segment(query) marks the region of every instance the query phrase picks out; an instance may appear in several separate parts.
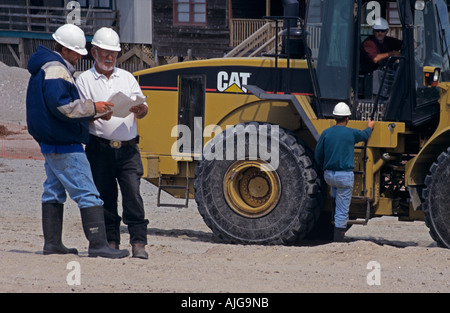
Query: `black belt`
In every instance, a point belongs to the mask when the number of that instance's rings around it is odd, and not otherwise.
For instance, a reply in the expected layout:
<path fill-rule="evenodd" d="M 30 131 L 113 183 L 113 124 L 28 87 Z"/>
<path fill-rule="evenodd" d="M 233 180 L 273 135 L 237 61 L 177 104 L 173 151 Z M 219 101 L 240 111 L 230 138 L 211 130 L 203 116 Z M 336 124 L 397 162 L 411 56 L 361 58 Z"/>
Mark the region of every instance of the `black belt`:
<path fill-rule="evenodd" d="M 125 146 L 129 146 L 134 145 L 139 143 L 139 136 L 127 141 L 122 141 L 110 140 L 99 137 L 92 135 L 91 134 L 91 138 L 93 138 L 98 141 L 102 143 L 107 144 L 112 148 L 118 149 Z"/>

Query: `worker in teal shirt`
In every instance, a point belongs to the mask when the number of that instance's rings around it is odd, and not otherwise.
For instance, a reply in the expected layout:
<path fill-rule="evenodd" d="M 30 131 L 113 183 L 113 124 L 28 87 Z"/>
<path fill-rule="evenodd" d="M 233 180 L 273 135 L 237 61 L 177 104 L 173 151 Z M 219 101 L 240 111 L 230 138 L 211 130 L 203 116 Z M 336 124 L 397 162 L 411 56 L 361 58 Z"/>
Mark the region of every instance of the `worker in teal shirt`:
<path fill-rule="evenodd" d="M 324 170 L 324 178 L 327 184 L 331 186 L 332 197 L 335 205 L 334 230 L 334 241 L 343 242 L 347 225 L 349 208 L 353 191 L 354 175 L 353 171 L 354 167 L 354 147 L 356 143 L 368 140 L 372 132 L 375 123 L 369 119 L 368 126 L 365 130 L 359 130 L 347 127 L 351 113 L 347 104 L 340 102 L 334 107 L 333 114 L 336 121 L 336 125 L 324 130 L 320 137 L 315 150 L 315 157 L 317 164 Z"/>

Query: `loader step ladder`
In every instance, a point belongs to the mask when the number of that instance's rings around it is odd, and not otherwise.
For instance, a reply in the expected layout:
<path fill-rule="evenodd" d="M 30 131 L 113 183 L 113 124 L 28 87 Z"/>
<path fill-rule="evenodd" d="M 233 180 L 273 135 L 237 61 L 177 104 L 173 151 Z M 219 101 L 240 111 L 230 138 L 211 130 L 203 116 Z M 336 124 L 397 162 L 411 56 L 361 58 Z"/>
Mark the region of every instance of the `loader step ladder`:
<path fill-rule="evenodd" d="M 366 202 L 366 212 L 364 220 L 349 220 L 347 224 L 349 225 L 353 225 L 357 224 L 362 225 L 367 225 L 368 221 L 370 217 L 370 201 L 369 197 L 366 196 L 367 195 L 366 182 L 366 176 L 367 154 L 367 141 L 366 141 L 363 146 L 355 146 L 355 149 L 359 149 L 363 150 L 364 153 L 363 158 L 363 171 L 354 171 L 354 174 L 358 175 L 362 175 L 363 187 L 363 193 L 365 196 L 352 196 L 352 200 L 362 200 Z"/>
<path fill-rule="evenodd" d="M 346 223 L 349 225 L 353 225 L 357 224 L 362 225 L 367 225 L 368 221 L 370 218 L 370 201 L 368 197 L 363 197 L 353 196 L 352 199 L 365 200 L 366 202 L 366 214 L 364 220 L 350 220 Z"/>
<path fill-rule="evenodd" d="M 189 199 L 189 188 L 190 184 L 189 173 L 189 164 L 190 163 L 186 162 L 186 185 L 163 185 L 162 180 L 162 176 L 160 173 L 159 178 L 158 190 L 157 199 L 157 207 L 167 207 L 186 208 L 188 207 Z M 165 189 L 185 189 L 185 204 L 167 203 L 162 203 L 161 200 L 161 191 Z"/>

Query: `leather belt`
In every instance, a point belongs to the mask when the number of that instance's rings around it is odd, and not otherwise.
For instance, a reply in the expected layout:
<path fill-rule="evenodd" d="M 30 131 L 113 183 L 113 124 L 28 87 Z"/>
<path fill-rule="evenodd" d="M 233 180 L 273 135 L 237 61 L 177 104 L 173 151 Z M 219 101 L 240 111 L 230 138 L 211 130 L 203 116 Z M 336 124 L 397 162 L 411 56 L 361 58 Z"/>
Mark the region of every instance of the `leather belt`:
<path fill-rule="evenodd" d="M 92 135 L 90 136 L 94 138 L 98 141 L 105 144 L 108 144 L 111 148 L 118 149 L 122 147 L 127 146 L 134 145 L 139 143 L 139 136 L 127 141 L 122 141 L 110 140 L 99 137 Z"/>

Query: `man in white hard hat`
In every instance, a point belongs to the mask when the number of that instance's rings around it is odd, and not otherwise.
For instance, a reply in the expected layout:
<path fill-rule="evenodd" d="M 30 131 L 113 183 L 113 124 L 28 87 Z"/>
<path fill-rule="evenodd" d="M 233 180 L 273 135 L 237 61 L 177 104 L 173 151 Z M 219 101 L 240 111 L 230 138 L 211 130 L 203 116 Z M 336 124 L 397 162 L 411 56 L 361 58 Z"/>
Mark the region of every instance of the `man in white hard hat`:
<path fill-rule="evenodd" d="M 67 24 L 58 28 L 52 37 L 56 40 L 55 52 L 40 45 L 30 59 L 28 69 L 31 74 L 28 86 L 26 99 L 28 131 L 39 144 L 45 159 L 45 169 L 47 177 L 44 183 L 44 191 L 41 199 L 42 205 L 42 220 L 44 239 L 43 254 L 78 254 L 77 249 L 65 247 L 62 242 L 63 206 L 66 199 L 66 191 L 78 205 L 80 209 L 83 227 L 86 236 L 89 241 L 89 256 L 93 257 L 120 258 L 130 255 L 127 250 L 120 251 L 112 249 L 107 243 L 103 211 L 103 203 L 95 186 L 83 146 L 89 141 L 88 124 L 97 112 L 109 112 L 111 104 L 106 102 L 94 102 L 90 100 L 81 100 L 73 75 L 75 71 L 74 67 L 82 55 L 86 55 L 84 32 L 77 25 Z"/>
<path fill-rule="evenodd" d="M 374 127 L 374 122 L 369 119 L 368 126 L 365 130 L 359 130 L 347 127 L 348 122 L 351 115 L 351 111 L 346 103 L 340 102 L 334 107 L 333 114 L 336 121 L 336 125 L 324 130 L 320 137 L 315 150 L 315 159 L 318 165 L 323 169 L 325 181 L 331 186 L 332 197 L 334 201 L 335 208 L 334 225 L 334 241 L 339 242 L 344 241 L 344 235 L 347 227 L 348 215 L 353 189 L 354 175 L 353 177 L 354 161 L 354 147 L 356 143 L 368 140 Z"/>
<path fill-rule="evenodd" d="M 89 130 L 91 135 L 90 141 L 86 148 L 87 157 L 90 163 L 95 183 L 105 204 L 105 220 L 108 240 L 111 246 L 118 249 L 120 242 L 120 224 L 122 219 L 118 211 L 118 191 L 117 184 L 119 184 L 122 197 L 123 221 L 128 227 L 133 257 L 147 259 L 148 255 L 144 248 L 147 243 L 147 227 L 148 221 L 145 217 L 143 201 L 140 194 L 140 182 L 143 172 L 143 168 L 139 151 L 136 119 L 142 118 L 147 114 L 148 108 L 145 102 L 131 108 L 129 115 L 124 118 L 113 116 L 108 120 L 99 119 L 90 124 Z M 113 29 L 104 27 L 94 33 L 91 52 L 95 60 L 94 66 L 89 70 L 83 73 L 76 79 L 82 98 L 97 101 L 105 101 L 116 92 L 121 92 L 130 97 L 143 95 L 138 83 L 132 74 L 124 70 L 115 67 L 118 54 L 121 49 L 119 37 Z"/>
<path fill-rule="evenodd" d="M 387 36 L 389 29 L 389 23 L 383 18 L 377 18 L 372 26 L 373 34 L 366 39 L 362 44 L 361 63 L 363 69 L 371 72 L 377 69 L 379 61 L 387 60 L 391 56 L 397 56 L 401 55 L 400 51 L 402 47 L 402 41 L 393 37 Z"/>

